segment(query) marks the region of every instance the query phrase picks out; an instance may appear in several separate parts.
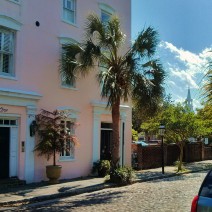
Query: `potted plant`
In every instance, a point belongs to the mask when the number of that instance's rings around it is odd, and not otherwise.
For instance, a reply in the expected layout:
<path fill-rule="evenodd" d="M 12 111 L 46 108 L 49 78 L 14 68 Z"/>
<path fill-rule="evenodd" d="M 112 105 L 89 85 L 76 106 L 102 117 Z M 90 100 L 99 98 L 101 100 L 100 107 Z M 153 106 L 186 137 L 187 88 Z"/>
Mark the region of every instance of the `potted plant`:
<path fill-rule="evenodd" d="M 110 162 L 109 160 L 100 160 L 94 163 L 92 172 L 95 173 L 97 172 L 99 177 L 104 177 L 110 173 L 110 167 L 111 169 Z"/>
<path fill-rule="evenodd" d="M 60 153 L 62 149 L 63 149 L 65 145 L 64 144 L 67 140 L 67 139 L 74 143 L 76 146 L 77 142 L 77 141 L 76 137 L 71 135 L 70 133 L 70 129 L 65 128 L 64 120 L 66 119 L 68 114 L 55 110 L 52 112 L 42 109 L 40 113 L 35 117 L 36 125 L 35 130 L 38 136 L 38 142 L 33 151 L 37 151 L 39 156 L 45 155 L 48 161 L 52 156 L 53 158 L 53 164 L 51 165 L 46 166 L 46 174 L 49 179 L 50 184 L 51 183 L 57 183 L 59 178 L 61 174 L 61 168 L 63 168 L 59 165 L 56 165 L 56 154 Z"/>

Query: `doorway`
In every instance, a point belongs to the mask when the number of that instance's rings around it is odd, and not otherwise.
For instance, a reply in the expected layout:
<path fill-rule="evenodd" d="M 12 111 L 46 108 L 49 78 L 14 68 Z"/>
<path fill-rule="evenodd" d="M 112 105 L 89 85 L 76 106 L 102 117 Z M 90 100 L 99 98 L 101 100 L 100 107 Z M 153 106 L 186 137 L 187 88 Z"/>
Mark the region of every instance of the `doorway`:
<path fill-rule="evenodd" d="M 0 127 L 0 179 L 10 178 L 9 177 L 9 168 L 10 146 L 10 127 Z"/>
<path fill-rule="evenodd" d="M 111 152 L 112 136 L 112 123 L 101 123 L 101 137 L 100 154 L 100 160 L 111 160 Z"/>

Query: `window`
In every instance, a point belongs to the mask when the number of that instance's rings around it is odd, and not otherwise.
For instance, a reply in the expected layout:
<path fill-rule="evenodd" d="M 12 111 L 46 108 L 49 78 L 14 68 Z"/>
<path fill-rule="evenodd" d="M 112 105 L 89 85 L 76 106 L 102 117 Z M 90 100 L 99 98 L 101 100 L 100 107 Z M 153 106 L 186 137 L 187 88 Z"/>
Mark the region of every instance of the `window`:
<path fill-rule="evenodd" d="M 63 16 L 64 20 L 72 24 L 75 24 L 76 22 L 76 0 L 63 0 Z"/>
<path fill-rule="evenodd" d="M 8 119 L 0 118 L 0 125 L 4 125 L 17 126 L 18 124 L 18 120 L 16 119 L 10 119 L 12 120 Z"/>
<path fill-rule="evenodd" d="M 61 83 L 63 87 L 68 88 L 75 88 L 76 87 L 75 85 L 75 81 L 73 78 L 72 80 L 67 78 L 63 76 L 61 76 Z"/>
<path fill-rule="evenodd" d="M 1 27 L 0 28 L 0 75 L 11 76 L 15 75 L 14 74 L 13 67 L 14 49 L 14 32 Z"/>
<path fill-rule="evenodd" d="M 61 76 L 61 83 L 62 87 L 69 88 L 75 88 L 76 86 L 76 80 L 74 79 L 70 79 L 62 75 Z M 66 51 L 64 49 L 64 45 L 62 45 L 62 51 Z"/>
<path fill-rule="evenodd" d="M 103 10 L 101 10 L 101 21 L 104 23 L 109 21 L 111 14 L 110 14 L 107 12 Z"/>
<path fill-rule="evenodd" d="M 103 23 L 108 21 L 110 19 L 111 15 L 115 13 L 115 11 L 112 7 L 108 5 L 103 3 L 99 3 L 99 7 L 101 10 L 101 19 Z"/>
<path fill-rule="evenodd" d="M 64 141 L 64 146 L 60 154 L 60 158 L 61 160 L 74 159 L 74 152 L 75 148 L 74 143 L 69 140 L 71 139 L 67 139 L 65 143 Z M 74 121 L 73 119 L 71 120 L 67 120 L 62 122 L 63 125 L 64 123 L 64 129 L 68 131 L 72 135 L 76 134 L 75 133 L 74 126 Z"/>
<path fill-rule="evenodd" d="M 199 195 L 205 197 L 212 198 L 212 171 L 210 171 L 206 176 L 201 186 L 199 193 Z"/>
<path fill-rule="evenodd" d="M 66 77 L 62 75 L 61 76 L 61 85 L 63 88 L 67 88 L 71 89 L 76 90 L 76 81 L 75 79 L 71 80 Z M 65 50 L 64 51 L 64 46 L 67 44 L 73 43 L 77 43 L 77 41 L 71 38 L 65 37 L 59 37 L 59 41 L 61 45 L 62 49 L 62 54 L 63 54 Z"/>

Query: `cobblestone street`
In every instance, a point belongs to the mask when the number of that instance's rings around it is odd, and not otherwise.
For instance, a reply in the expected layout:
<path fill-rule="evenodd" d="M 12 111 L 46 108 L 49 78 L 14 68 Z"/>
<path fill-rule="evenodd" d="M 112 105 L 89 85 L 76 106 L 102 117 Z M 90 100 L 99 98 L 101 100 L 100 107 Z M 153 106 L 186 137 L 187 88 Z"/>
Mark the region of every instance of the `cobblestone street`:
<path fill-rule="evenodd" d="M 205 176 L 207 172 L 201 172 L 197 173 L 194 173 L 158 180 L 148 182 L 138 183 L 128 186 L 116 188 L 105 189 L 100 191 L 89 193 L 82 194 L 80 195 L 62 199 L 56 199 L 51 201 L 34 204 L 13 209 L 11 211 L 78 211 L 146 211 L 168 211 L 166 212 L 174 211 L 181 212 L 186 212 L 190 211 L 191 202 L 193 198 L 197 193 L 202 181 Z"/>

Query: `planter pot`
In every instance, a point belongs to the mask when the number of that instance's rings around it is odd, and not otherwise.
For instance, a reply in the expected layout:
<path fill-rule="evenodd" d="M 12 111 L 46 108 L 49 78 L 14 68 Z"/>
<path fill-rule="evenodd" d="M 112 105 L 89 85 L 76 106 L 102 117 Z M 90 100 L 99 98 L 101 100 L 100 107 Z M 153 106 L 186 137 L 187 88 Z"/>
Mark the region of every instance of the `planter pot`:
<path fill-rule="evenodd" d="M 48 166 L 46 166 L 46 175 L 49 179 L 49 183 L 52 184 L 58 183 L 58 179 L 60 178 L 61 174 L 61 172 L 62 166 L 56 165 L 57 166 L 50 165 Z"/>

